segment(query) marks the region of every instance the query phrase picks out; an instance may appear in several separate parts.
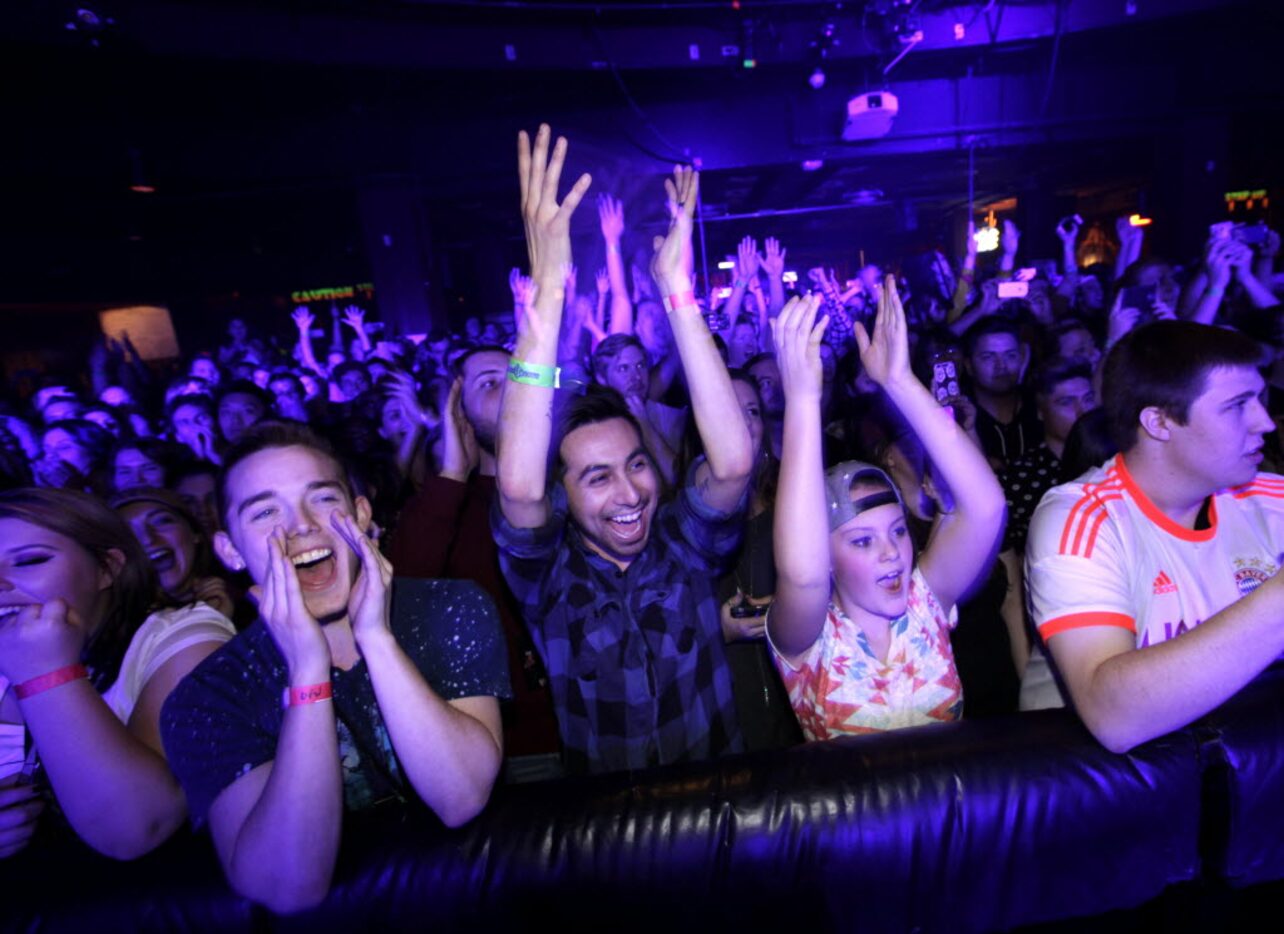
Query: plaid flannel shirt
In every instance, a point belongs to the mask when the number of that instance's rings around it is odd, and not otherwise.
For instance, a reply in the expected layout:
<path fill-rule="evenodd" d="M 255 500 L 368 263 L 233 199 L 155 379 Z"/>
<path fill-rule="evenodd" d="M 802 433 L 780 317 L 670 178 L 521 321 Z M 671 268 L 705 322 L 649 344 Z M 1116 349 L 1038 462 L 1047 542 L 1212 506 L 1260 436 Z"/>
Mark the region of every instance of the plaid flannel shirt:
<path fill-rule="evenodd" d="M 735 556 L 743 533 L 745 499 L 732 513 L 719 513 L 701 501 L 691 482 L 697 463 L 676 498 L 658 508 L 646 547 L 624 571 L 587 548 L 567 516 L 566 494 L 559 484 L 552 493 L 553 516 L 543 528 L 517 529 L 505 521 L 496 499 L 491 519 L 504 574 L 518 601 L 547 668 L 568 768 L 601 772 L 709 758 L 743 750 L 729 669 L 726 660 L 714 584 Z"/>

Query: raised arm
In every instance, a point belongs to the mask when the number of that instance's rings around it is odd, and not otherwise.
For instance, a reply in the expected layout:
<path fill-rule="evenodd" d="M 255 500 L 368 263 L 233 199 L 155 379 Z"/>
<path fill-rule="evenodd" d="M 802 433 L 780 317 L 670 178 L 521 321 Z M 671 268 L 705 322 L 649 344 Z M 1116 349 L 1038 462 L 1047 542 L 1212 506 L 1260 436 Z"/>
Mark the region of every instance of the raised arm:
<path fill-rule="evenodd" d="M 760 317 L 761 328 L 760 333 L 762 349 L 769 350 L 769 328 L 766 324 L 767 317 L 776 317 L 785 305 L 783 278 L 785 267 L 786 250 L 780 246 L 779 241 L 773 237 L 767 237 L 765 241 L 765 254 L 759 257 L 760 266 L 767 275 L 770 299 L 769 307 L 761 310 Z"/>
<path fill-rule="evenodd" d="M 745 236 L 738 246 L 732 289 L 723 306 L 723 311 L 727 317 L 727 327 L 728 333 L 733 330 L 741 312 L 745 295 L 758 271 L 759 261 L 756 244 L 752 237 Z"/>
<path fill-rule="evenodd" d="M 1116 219 L 1116 232 L 1121 245 L 1116 258 L 1115 271 L 1115 282 L 1120 281 L 1128 267 L 1140 257 L 1144 238 L 1143 228 L 1132 226 L 1128 217 L 1122 216 Z"/>
<path fill-rule="evenodd" d="M 210 832 L 230 885 L 239 893 L 279 911 L 294 911 L 320 903 L 328 891 L 339 847 L 343 805 L 341 768 L 336 742 L 336 721 L 331 700 L 286 706 L 273 759 L 254 768 L 224 788 L 209 807 Z M 291 689 L 330 683 L 331 654 L 324 632 L 306 608 L 296 572 L 287 555 L 285 532 L 279 527 L 270 535 L 268 561 L 260 598 L 261 614 L 284 660 Z"/>
<path fill-rule="evenodd" d="M 369 355 L 372 349 L 372 345 L 364 324 L 365 311 L 356 305 L 349 305 L 344 310 L 344 315 L 340 322 L 346 325 L 354 331 L 364 354 Z"/>
<path fill-rule="evenodd" d="M 1078 264 L 1075 244 L 1083 222 L 1081 215 L 1075 214 L 1063 218 L 1056 226 L 1056 233 L 1062 244 L 1062 280 L 1058 285 L 1058 292 L 1068 300 L 1073 300 L 1079 280 Z"/>
<path fill-rule="evenodd" d="M 608 194 L 601 194 L 597 200 L 600 224 L 604 242 L 611 297 L 611 318 L 609 328 L 610 333 L 633 333 L 634 328 L 632 304 L 629 299 L 621 252 L 622 237 L 624 230 L 624 219 L 622 202 Z"/>
<path fill-rule="evenodd" d="M 881 386 L 916 433 L 939 476 L 954 496 L 954 510 L 939 521 L 929 545 L 917 563 L 934 594 L 947 612 L 964 596 L 991 562 L 1003 527 L 1005 503 L 1002 489 L 981 451 L 973 444 L 949 412 L 940 406 L 910 369 L 907 328 L 894 277 L 888 276 L 880 297 L 873 336 L 867 336 L 862 324 L 855 331 L 864 369 Z"/>
<path fill-rule="evenodd" d="M 547 457 L 552 437 L 553 399 L 552 375 L 555 371 L 566 268 L 571 261 L 569 219 L 591 183 L 590 175 L 581 175 L 560 206 L 555 198 L 567 150 L 565 138 L 559 138 L 549 157 L 550 128 L 541 124 L 533 145 L 524 130 L 518 136 L 518 159 L 522 209 L 533 286 L 535 294 L 519 324 L 517 341 L 501 406 L 497 439 L 497 484 L 500 507 L 507 521 L 518 528 L 540 527 L 547 521 L 550 508 L 546 492 Z"/>
<path fill-rule="evenodd" d="M 324 377 L 326 373 L 315 358 L 310 330 L 315 319 L 306 306 L 299 306 L 292 314 L 292 318 L 298 330 L 298 346 L 300 354 L 300 362 L 308 369 Z"/>
<path fill-rule="evenodd" d="M 753 469 L 752 443 L 744 419 L 736 416 L 740 408 L 728 373 L 695 299 L 690 271 L 692 224 L 698 193 L 698 173 L 689 168 L 678 167 L 672 180 L 665 179 L 671 215 L 670 227 L 656 254 L 653 271 L 664 302 L 689 390 L 694 418 L 707 456 L 695 479 L 702 500 L 715 509 L 728 512 L 740 502 Z"/>
<path fill-rule="evenodd" d="M 953 331 L 953 323 L 964 313 L 975 279 L 977 256 L 977 244 L 975 238 L 975 222 L 969 219 L 967 228 L 964 260 L 950 310 L 947 317 L 947 322 Z"/>
<path fill-rule="evenodd" d="M 1192 281 L 1189 301 L 1183 303 L 1190 307 L 1189 319 L 1204 324 L 1214 324 L 1233 272 L 1234 243 L 1228 239 L 1213 239 L 1207 243 L 1203 267 Z"/>
<path fill-rule="evenodd" d="M 1019 248 L 1020 232 L 1015 223 L 1006 219 L 1003 223 L 1003 231 L 1001 235 L 1001 244 L 1002 254 L 1000 259 L 999 270 L 1000 277 L 1005 279 L 1010 278 L 1015 266 L 1017 253 Z"/>
<path fill-rule="evenodd" d="M 785 404 L 782 451 L 773 524 L 773 538 L 777 580 L 775 599 L 766 624 L 772 643 L 784 657 L 792 659 L 808 649 L 820 635 L 830 597 L 830 555 L 828 513 L 825 500 L 821 412 L 823 377 L 819 348 L 829 319 L 815 320 L 821 297 L 815 294 L 791 300 L 771 323 Z"/>
<path fill-rule="evenodd" d="M 349 614 L 354 636 L 369 671 L 381 714 L 395 752 L 418 796 L 449 826 L 457 826 L 471 819 L 485 806 L 503 758 L 498 700 L 491 696 L 466 697 L 447 702 L 435 692 L 397 642 L 390 629 L 392 567 L 350 515 L 333 512 L 331 523 L 360 558 L 361 568 L 350 597 Z"/>

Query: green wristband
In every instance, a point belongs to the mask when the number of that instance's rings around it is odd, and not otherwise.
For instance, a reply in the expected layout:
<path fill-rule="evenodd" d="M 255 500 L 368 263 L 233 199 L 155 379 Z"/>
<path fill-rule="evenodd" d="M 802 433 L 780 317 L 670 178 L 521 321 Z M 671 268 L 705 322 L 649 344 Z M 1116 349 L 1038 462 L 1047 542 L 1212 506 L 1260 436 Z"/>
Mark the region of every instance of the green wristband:
<path fill-rule="evenodd" d="M 560 388 L 560 368 L 525 362 L 515 359 L 511 359 L 507 371 L 507 378 L 513 382 L 545 388 Z"/>

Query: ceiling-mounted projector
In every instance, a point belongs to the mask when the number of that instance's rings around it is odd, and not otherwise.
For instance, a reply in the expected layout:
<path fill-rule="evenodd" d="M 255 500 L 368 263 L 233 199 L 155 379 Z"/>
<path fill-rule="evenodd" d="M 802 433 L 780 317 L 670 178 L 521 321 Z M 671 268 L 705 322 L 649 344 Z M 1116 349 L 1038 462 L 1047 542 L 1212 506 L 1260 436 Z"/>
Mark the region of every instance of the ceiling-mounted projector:
<path fill-rule="evenodd" d="M 855 96 L 848 101 L 846 119 L 842 135 L 844 141 L 855 141 L 873 139 L 887 135 L 898 112 L 898 101 L 895 95 L 887 91 L 876 91 Z"/>

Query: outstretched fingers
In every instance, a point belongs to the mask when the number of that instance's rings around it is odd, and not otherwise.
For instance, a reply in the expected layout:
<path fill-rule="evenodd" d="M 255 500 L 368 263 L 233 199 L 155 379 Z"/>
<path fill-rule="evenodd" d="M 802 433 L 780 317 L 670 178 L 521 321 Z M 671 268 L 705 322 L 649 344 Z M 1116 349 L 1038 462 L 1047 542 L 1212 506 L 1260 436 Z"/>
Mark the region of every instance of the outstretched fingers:
<path fill-rule="evenodd" d="M 592 178 L 589 173 L 583 173 L 567 193 L 560 208 L 560 213 L 567 222 L 591 186 Z"/>

